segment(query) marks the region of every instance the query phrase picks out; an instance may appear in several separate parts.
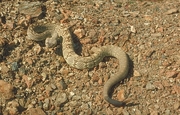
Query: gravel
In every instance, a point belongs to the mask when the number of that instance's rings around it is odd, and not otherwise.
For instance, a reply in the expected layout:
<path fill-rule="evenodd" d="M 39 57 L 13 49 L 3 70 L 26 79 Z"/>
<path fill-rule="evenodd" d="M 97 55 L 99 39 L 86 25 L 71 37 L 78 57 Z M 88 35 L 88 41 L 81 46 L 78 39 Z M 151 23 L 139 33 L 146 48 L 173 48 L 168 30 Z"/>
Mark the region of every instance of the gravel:
<path fill-rule="evenodd" d="M 41 115 L 48 114 L 54 115 L 69 114 L 89 115 L 93 114 L 106 115 L 118 114 L 129 115 L 180 115 L 180 22 L 180 16 L 179 12 L 180 0 L 114 0 L 65 0 L 33 1 L 32 2 L 15 0 L 9 1 L 2 0 L 0 3 L 0 92 L 0 114 L 6 115 L 10 114 L 15 115 L 37 114 Z M 105 58 L 98 66 L 91 69 L 78 70 L 69 66 L 63 59 L 60 42 L 53 48 L 46 48 L 44 42 L 38 42 L 32 41 L 26 38 L 27 29 L 30 24 L 39 23 L 63 23 L 70 24 L 76 22 L 72 29 L 76 52 L 83 56 L 87 56 L 91 55 L 93 47 L 100 47 L 104 45 L 111 44 L 121 47 L 129 56 L 130 60 L 130 67 L 129 74 L 125 80 L 116 85 L 112 97 L 116 99 L 120 99 L 124 98 L 128 105 L 124 107 L 115 107 L 104 101 L 102 94 L 103 87 L 108 78 L 118 71 L 118 62 L 115 58 L 109 57 Z"/>

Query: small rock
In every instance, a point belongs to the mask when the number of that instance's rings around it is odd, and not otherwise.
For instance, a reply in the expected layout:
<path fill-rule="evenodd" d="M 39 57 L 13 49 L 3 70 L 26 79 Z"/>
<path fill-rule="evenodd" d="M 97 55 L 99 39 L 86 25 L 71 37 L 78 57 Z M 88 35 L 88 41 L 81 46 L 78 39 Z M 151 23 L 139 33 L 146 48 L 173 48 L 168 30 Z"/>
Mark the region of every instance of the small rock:
<path fill-rule="evenodd" d="M 166 111 L 165 109 L 165 114 L 163 115 L 170 115 L 171 112 L 168 108 Z"/>
<path fill-rule="evenodd" d="M 109 75 L 105 75 L 104 78 L 104 82 L 107 82 L 109 78 Z"/>
<path fill-rule="evenodd" d="M 130 29 L 132 33 L 136 33 L 136 30 L 134 26 L 130 26 Z"/>
<path fill-rule="evenodd" d="M 5 64 L 1 64 L 3 65 L 0 67 L 1 72 L 3 73 L 7 73 L 9 70 L 9 69 Z"/>
<path fill-rule="evenodd" d="M 147 21 L 152 21 L 152 16 L 150 15 L 144 15 L 144 19 Z"/>
<path fill-rule="evenodd" d="M 118 100 L 123 101 L 125 98 L 124 93 L 125 95 L 124 90 L 125 89 L 122 89 L 118 92 L 117 96 Z"/>
<path fill-rule="evenodd" d="M 158 110 L 160 108 L 159 105 L 155 104 L 154 107 Z"/>
<path fill-rule="evenodd" d="M 152 55 L 155 51 L 154 49 L 149 49 L 151 50 L 147 50 L 145 53 L 146 58 L 147 57 L 151 57 Z"/>
<path fill-rule="evenodd" d="M 141 111 L 139 109 L 135 109 L 135 115 L 142 115 Z"/>
<path fill-rule="evenodd" d="M 67 76 L 69 72 L 69 70 L 67 68 L 63 67 L 60 69 L 60 73 L 65 76 Z"/>
<path fill-rule="evenodd" d="M 161 82 L 157 82 L 159 81 L 155 82 L 154 81 L 154 86 L 158 88 L 158 89 L 162 89 L 163 91 L 164 87 Z"/>
<path fill-rule="evenodd" d="M 13 62 L 11 65 L 11 70 L 13 71 L 17 71 L 18 69 L 18 63 L 17 62 Z"/>
<path fill-rule="evenodd" d="M 58 107 L 67 101 L 67 97 L 66 93 L 58 93 L 58 95 L 57 95 L 55 103 L 54 103 L 56 107 Z"/>
<path fill-rule="evenodd" d="M 38 44 L 33 47 L 33 52 L 34 50 L 35 54 L 40 54 L 40 53 L 42 49 L 40 45 Z"/>
<path fill-rule="evenodd" d="M 174 110 L 176 110 L 180 108 L 180 103 L 179 102 L 175 102 L 174 106 Z"/>
<path fill-rule="evenodd" d="M 96 82 L 98 82 L 99 78 L 97 74 L 93 74 L 92 78 L 91 79 L 93 83 Z"/>
<path fill-rule="evenodd" d="M 15 23 L 11 20 L 7 20 L 6 23 L 7 26 L 9 30 L 11 30 L 15 27 Z"/>
<path fill-rule="evenodd" d="M 176 8 L 172 8 L 174 9 L 171 9 L 166 12 L 165 13 L 165 14 L 170 15 L 171 14 L 178 13 L 178 9 Z"/>
<path fill-rule="evenodd" d="M 126 17 L 130 16 L 130 13 L 128 11 L 124 11 L 122 12 L 124 17 Z"/>
<path fill-rule="evenodd" d="M 82 94 L 82 101 L 86 101 L 90 100 L 90 97 L 88 95 L 84 94 Z"/>
<path fill-rule="evenodd" d="M 151 115 L 159 115 L 158 112 L 153 110 L 150 114 Z"/>
<path fill-rule="evenodd" d="M 107 108 L 106 111 L 108 115 L 113 115 L 113 111 L 109 108 Z"/>
<path fill-rule="evenodd" d="M 176 78 L 176 79 L 180 79 L 180 72 L 179 72 Z"/>
<path fill-rule="evenodd" d="M 125 109 L 122 111 L 123 115 L 130 115 L 130 113 L 126 110 Z"/>
<path fill-rule="evenodd" d="M 64 58 L 62 57 L 64 56 L 59 56 L 58 61 L 59 59 L 61 65 L 61 63 L 65 63 L 66 62 Z"/>
<path fill-rule="evenodd" d="M 21 114 L 23 115 L 46 115 L 46 114 L 41 108 L 37 107 L 38 108 L 32 108 L 28 109 Z"/>
<path fill-rule="evenodd" d="M 74 34 L 79 38 L 81 38 L 85 36 L 85 32 L 84 29 L 79 29 L 81 28 L 74 30 Z"/>
<path fill-rule="evenodd" d="M 47 74 L 43 72 L 41 73 L 42 79 L 42 81 L 45 81 L 47 77 Z"/>
<path fill-rule="evenodd" d="M 155 86 L 149 82 L 146 84 L 146 89 L 149 90 L 154 90 L 155 88 Z"/>
<path fill-rule="evenodd" d="M 26 75 L 23 75 L 22 77 L 23 83 L 24 81 L 29 89 L 33 84 L 34 82 L 34 79 Z"/>
<path fill-rule="evenodd" d="M 81 98 L 81 96 L 76 95 L 72 97 L 72 100 L 75 101 L 79 101 Z"/>
<path fill-rule="evenodd" d="M 134 11 L 132 12 L 128 12 L 134 17 L 138 17 L 138 16 L 140 12 L 141 11 Z"/>
<path fill-rule="evenodd" d="M 7 82 L 6 82 L 2 80 L 0 80 L 0 94 L 3 94 L 1 95 L 2 97 L 0 98 L 10 99 L 14 97 L 13 86 Z"/>
<path fill-rule="evenodd" d="M 98 81 L 98 84 L 101 85 L 103 84 L 103 79 L 100 77 Z"/>
<path fill-rule="evenodd" d="M 19 12 L 24 14 L 29 15 L 32 17 L 36 17 L 39 16 L 42 12 L 41 8 L 42 4 L 42 3 L 38 1 L 36 2 L 34 2 L 24 1 L 19 3 L 21 4 L 18 6 Z"/>
<path fill-rule="evenodd" d="M 62 78 L 59 83 L 60 89 L 64 90 L 67 89 L 67 85 Z"/>
<path fill-rule="evenodd" d="M 49 105 L 50 101 L 47 97 L 44 101 L 43 108 L 44 110 L 48 110 L 49 109 Z"/>
<path fill-rule="evenodd" d="M 107 67 L 106 63 L 102 62 L 99 63 L 99 68 L 103 68 Z"/>
<path fill-rule="evenodd" d="M 178 85 L 174 85 L 173 88 L 175 92 L 179 95 L 180 95 L 180 86 Z"/>
<path fill-rule="evenodd" d="M 54 89 L 56 89 L 57 88 L 55 84 L 51 84 L 51 88 Z"/>
<path fill-rule="evenodd" d="M 161 37 L 163 35 L 160 33 L 155 33 L 150 35 L 153 37 Z"/>
<path fill-rule="evenodd" d="M 4 38 L 0 37 L 0 48 L 3 48 L 8 42 L 8 40 Z"/>
<path fill-rule="evenodd" d="M 4 112 L 2 113 L 5 115 L 18 115 L 19 114 L 18 107 L 19 109 L 19 105 L 18 102 L 14 101 L 10 101 L 12 102 L 8 102 L 7 106 Z"/>
<path fill-rule="evenodd" d="M 45 92 L 46 90 L 46 94 L 48 97 L 52 94 L 53 88 L 52 90 L 51 86 L 47 85 L 46 88 Z"/>
<path fill-rule="evenodd" d="M 166 73 L 166 77 L 169 78 L 175 78 L 176 77 L 178 73 L 175 71 L 169 71 Z"/>
<path fill-rule="evenodd" d="M 141 76 L 140 72 L 139 72 L 136 70 L 134 70 L 133 75 L 135 77 L 140 77 Z"/>
<path fill-rule="evenodd" d="M 31 64 L 32 66 L 33 62 L 32 58 L 27 57 L 25 60 L 30 66 Z"/>
<path fill-rule="evenodd" d="M 77 107 L 78 103 L 77 101 L 70 101 L 69 104 L 70 105 L 73 107 Z"/>
<path fill-rule="evenodd" d="M 83 103 L 81 106 L 82 109 L 85 110 L 89 109 L 89 107 L 87 103 Z"/>

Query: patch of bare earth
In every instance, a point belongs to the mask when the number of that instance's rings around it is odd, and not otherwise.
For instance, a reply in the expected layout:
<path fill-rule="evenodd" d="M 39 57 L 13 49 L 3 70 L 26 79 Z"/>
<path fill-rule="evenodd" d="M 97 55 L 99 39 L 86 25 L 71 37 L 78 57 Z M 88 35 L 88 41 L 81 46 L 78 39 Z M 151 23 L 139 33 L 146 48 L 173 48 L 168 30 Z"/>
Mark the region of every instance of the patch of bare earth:
<path fill-rule="evenodd" d="M 180 115 L 180 12 L 180 0 L 153 0 L 149 1 L 139 0 L 66 0 L 54 0 L 34 2 L 20 2 L 19 0 L 7 1 L 0 1 L 0 2 L 0 78 L 1 82 L 0 87 L 0 114 L 6 115 L 31 114 L 37 114 L 41 115 L 45 114 L 58 115 L 68 114 L 77 115 L 89 115 L 93 114 L 104 115 Z M 45 47 L 44 42 L 36 42 L 26 39 L 26 33 L 29 25 L 35 23 L 54 23 L 58 24 L 62 23 L 69 24 L 76 21 L 76 25 L 72 28 L 72 32 L 77 36 L 75 40 L 75 48 L 78 53 L 84 56 L 88 56 L 92 53 L 90 49 L 93 47 L 100 47 L 104 45 L 111 44 L 121 47 L 129 56 L 130 60 L 130 68 L 128 78 L 122 83 L 116 84 L 112 97 L 118 100 L 126 99 L 130 100 L 125 107 L 115 107 L 104 101 L 102 94 L 103 87 L 108 78 L 113 76 L 118 70 L 118 65 L 117 60 L 111 57 L 106 58 L 95 68 L 88 70 L 80 70 L 70 67 L 63 58 L 60 44 L 51 49 Z"/>

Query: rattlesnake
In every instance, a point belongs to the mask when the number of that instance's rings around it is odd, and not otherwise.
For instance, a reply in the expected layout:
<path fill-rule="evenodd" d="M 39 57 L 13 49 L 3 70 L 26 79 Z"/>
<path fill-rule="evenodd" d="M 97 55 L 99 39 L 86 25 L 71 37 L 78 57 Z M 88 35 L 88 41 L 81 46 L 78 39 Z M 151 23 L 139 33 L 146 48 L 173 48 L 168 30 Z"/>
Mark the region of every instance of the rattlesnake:
<path fill-rule="evenodd" d="M 118 59 L 119 61 L 120 68 L 118 72 L 105 83 L 103 91 L 103 96 L 106 101 L 111 104 L 115 106 L 121 106 L 125 104 L 123 101 L 118 101 L 110 98 L 110 96 L 111 88 L 118 82 L 124 79 L 127 75 L 129 67 L 129 63 L 128 58 L 125 52 L 119 47 L 112 45 L 108 45 L 97 48 L 96 49 L 95 53 L 88 57 L 83 57 L 76 54 L 74 50 L 73 45 L 72 37 L 70 31 L 68 27 L 66 27 L 62 24 L 57 25 L 53 24 L 33 25 L 34 24 L 30 25 L 27 31 L 27 38 L 36 41 L 41 41 L 45 39 L 46 39 L 45 42 L 46 46 L 51 47 L 54 45 L 56 45 L 57 38 L 62 37 L 62 48 L 63 56 L 67 63 L 71 66 L 78 69 L 92 68 L 97 65 L 98 65 L 100 61 L 102 61 L 105 56 L 112 56 Z"/>

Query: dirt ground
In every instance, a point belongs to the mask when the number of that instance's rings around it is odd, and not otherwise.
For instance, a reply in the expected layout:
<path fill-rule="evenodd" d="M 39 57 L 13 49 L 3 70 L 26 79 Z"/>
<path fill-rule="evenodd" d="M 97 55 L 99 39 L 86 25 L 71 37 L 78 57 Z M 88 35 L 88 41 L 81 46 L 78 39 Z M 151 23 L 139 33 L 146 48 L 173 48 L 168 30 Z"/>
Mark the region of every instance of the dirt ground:
<path fill-rule="evenodd" d="M 44 115 L 127 115 L 180 115 L 180 12 L 180 0 L 89 0 L 44 0 L 32 2 L 15 0 L 10 1 L 0 0 L 0 115 L 25 115 L 29 114 Z M 69 66 L 64 60 L 60 44 L 53 48 L 45 48 L 44 41 L 38 42 L 26 39 L 27 33 L 27 29 L 30 24 L 39 23 L 52 23 L 59 24 L 61 23 L 69 25 L 75 22 L 77 23 L 72 27 L 72 33 L 76 36 L 74 42 L 76 52 L 83 56 L 88 56 L 92 54 L 91 47 L 99 47 L 110 44 L 121 47 L 129 56 L 130 62 L 129 74 L 125 80 L 114 86 L 112 98 L 123 101 L 126 100 L 127 102 L 126 106 L 120 107 L 115 107 L 104 101 L 102 93 L 103 87 L 106 81 L 118 71 L 118 61 L 112 57 L 106 57 L 98 66 L 91 69 L 78 70 Z"/>

